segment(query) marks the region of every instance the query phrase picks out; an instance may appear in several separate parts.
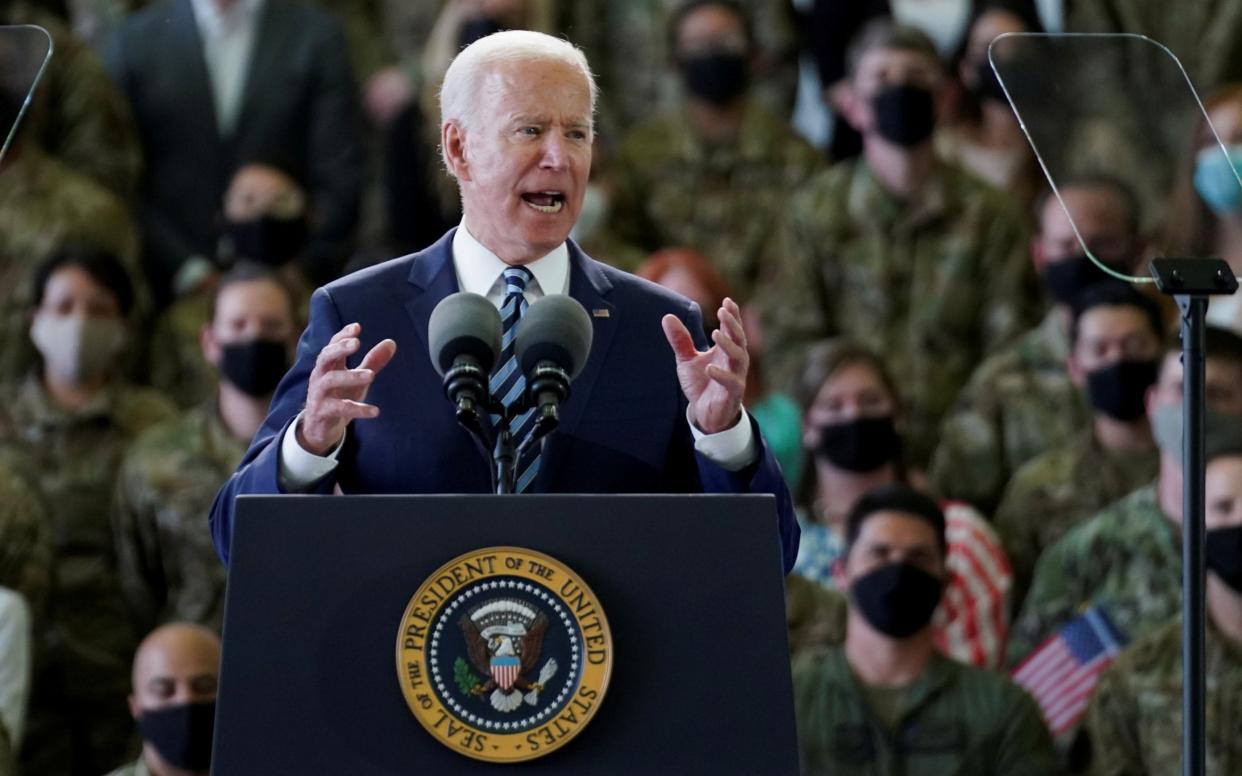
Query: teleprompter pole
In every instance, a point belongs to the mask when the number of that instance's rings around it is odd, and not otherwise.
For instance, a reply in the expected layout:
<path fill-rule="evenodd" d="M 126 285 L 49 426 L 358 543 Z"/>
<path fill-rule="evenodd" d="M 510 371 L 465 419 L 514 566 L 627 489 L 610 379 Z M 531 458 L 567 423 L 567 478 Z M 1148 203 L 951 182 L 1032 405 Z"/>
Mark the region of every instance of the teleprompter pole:
<path fill-rule="evenodd" d="M 1160 291 L 1175 297 L 1182 315 L 1181 339 L 1183 350 L 1184 386 L 1183 417 L 1183 694 L 1183 775 L 1204 776 L 1206 747 L 1204 646 L 1205 634 L 1205 566 L 1204 562 L 1205 468 L 1204 422 L 1205 410 L 1205 318 L 1209 295 L 1234 293 L 1239 286 L 1227 263 L 1219 259 L 1154 259 L 1150 267 Z"/>

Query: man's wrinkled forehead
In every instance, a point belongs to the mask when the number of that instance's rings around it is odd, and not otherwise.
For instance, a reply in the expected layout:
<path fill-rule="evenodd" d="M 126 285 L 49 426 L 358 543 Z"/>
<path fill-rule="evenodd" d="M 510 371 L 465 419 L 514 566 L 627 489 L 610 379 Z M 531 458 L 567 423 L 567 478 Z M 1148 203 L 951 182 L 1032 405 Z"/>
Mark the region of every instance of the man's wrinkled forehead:
<path fill-rule="evenodd" d="M 590 85 L 585 75 L 578 69 L 561 60 L 531 59 L 498 63 L 488 68 L 484 76 L 479 101 L 482 115 L 507 122 L 523 119 L 551 119 L 588 126 L 592 124 Z"/>

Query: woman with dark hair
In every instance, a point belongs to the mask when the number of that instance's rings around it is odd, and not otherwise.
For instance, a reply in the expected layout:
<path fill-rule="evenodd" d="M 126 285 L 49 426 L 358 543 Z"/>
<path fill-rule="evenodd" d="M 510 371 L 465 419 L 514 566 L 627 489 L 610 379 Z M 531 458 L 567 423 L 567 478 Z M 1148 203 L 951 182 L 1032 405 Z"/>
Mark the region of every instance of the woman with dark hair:
<path fill-rule="evenodd" d="M 1236 275 L 1242 275 L 1242 186 L 1238 182 L 1238 175 L 1242 173 L 1242 82 L 1215 89 L 1203 102 L 1207 117 L 1199 120 L 1175 182 L 1162 244 L 1157 246 L 1162 256 L 1213 256 L 1225 258 Z M 1242 334 L 1242 298 L 1235 296 L 1213 298 L 1208 308 L 1207 322 Z"/>
<path fill-rule="evenodd" d="M 115 257 L 104 252 L 64 248 L 34 271 L 29 335 L 39 354 L 39 365 L 22 379 L 0 387 L 0 442 L 15 449 L 46 501 L 53 540 L 51 584 L 45 611 L 34 611 L 36 671 L 24 755 L 25 773 L 102 773 L 124 759 L 133 725 L 126 708 L 130 660 L 138 637 L 122 602 L 115 567 L 110 512 L 113 488 L 122 451 L 140 431 L 173 415 L 173 408 L 160 394 L 128 384 L 119 374 L 130 333 L 126 318 L 134 297 L 128 275 Z"/>
<path fill-rule="evenodd" d="M 860 497 L 879 486 L 921 480 L 921 476 L 907 472 L 903 459 L 901 398 L 896 385 L 879 355 L 858 344 L 843 340 L 831 340 L 817 344 L 809 352 L 798 386 L 798 398 L 804 410 L 803 444 L 808 458 L 802 487 L 797 491 L 802 538 L 793 573 L 836 589 L 839 575 L 838 563 L 846 546 L 845 519 Z M 936 643 L 945 654 L 976 665 L 994 667 L 1002 661 L 1008 621 L 1007 598 L 1012 579 L 1009 563 L 994 532 L 973 508 L 955 501 L 941 504 L 947 520 L 949 582 L 933 621 Z"/>

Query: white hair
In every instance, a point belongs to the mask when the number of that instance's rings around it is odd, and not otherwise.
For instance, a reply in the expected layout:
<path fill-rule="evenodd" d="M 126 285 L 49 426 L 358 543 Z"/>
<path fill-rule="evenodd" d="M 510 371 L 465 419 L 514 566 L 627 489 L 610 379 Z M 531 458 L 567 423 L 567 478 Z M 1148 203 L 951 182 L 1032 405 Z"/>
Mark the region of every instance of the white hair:
<path fill-rule="evenodd" d="M 540 61 L 561 62 L 579 70 L 588 83 L 590 96 L 590 116 L 593 121 L 597 98 L 597 86 L 584 53 L 569 41 L 539 32 L 524 30 L 510 30 L 492 34 L 476 41 L 465 48 L 452 60 L 445 74 L 440 91 L 440 125 L 452 120 L 465 130 L 477 124 L 478 109 L 483 101 L 483 83 L 487 76 L 506 65 Z M 449 163 L 445 155 L 446 168 Z"/>

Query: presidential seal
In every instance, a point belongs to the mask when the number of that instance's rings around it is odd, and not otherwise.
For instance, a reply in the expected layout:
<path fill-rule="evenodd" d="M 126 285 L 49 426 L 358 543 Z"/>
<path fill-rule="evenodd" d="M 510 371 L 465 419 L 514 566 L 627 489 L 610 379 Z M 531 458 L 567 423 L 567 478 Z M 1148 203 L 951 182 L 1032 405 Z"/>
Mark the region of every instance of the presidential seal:
<path fill-rule="evenodd" d="M 439 568 L 421 585 L 406 608 L 397 638 L 396 665 L 403 696 L 417 720 L 441 743 L 466 756 L 492 762 L 517 762 L 541 757 L 564 745 L 582 730 L 600 707 L 612 669 L 612 640 L 606 617 L 591 589 L 570 569 L 547 555 L 516 547 L 491 547 L 462 555 Z"/>

